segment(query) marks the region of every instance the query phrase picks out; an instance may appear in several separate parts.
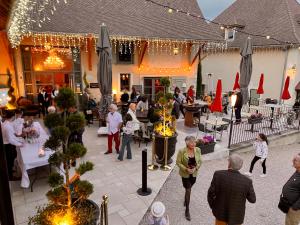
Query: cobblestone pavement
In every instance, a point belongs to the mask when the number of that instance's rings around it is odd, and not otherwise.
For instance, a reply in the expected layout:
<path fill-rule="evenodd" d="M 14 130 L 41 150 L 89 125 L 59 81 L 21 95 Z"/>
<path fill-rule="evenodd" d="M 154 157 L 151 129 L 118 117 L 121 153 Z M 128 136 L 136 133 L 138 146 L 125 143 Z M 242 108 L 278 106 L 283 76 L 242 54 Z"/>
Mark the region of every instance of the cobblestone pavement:
<path fill-rule="evenodd" d="M 256 204 L 247 203 L 244 225 L 280 225 L 284 224 L 284 215 L 277 207 L 278 202 L 282 187 L 295 170 L 292 166 L 292 158 L 296 153 L 300 152 L 300 144 L 295 144 L 291 145 L 279 146 L 270 149 L 267 161 L 267 177 L 263 178 L 259 176 L 263 169 L 258 162 L 255 166 L 252 177 L 257 199 Z M 170 216 L 170 225 L 210 225 L 214 224 L 214 218 L 207 202 L 207 193 L 214 171 L 227 168 L 227 159 L 207 161 L 202 164 L 196 183 L 192 190 L 191 203 L 190 208 L 192 220 L 191 222 L 186 221 L 184 217 L 184 209 L 183 205 L 184 191 L 178 171 L 177 167 L 173 170 L 155 199 L 163 202 L 166 206 L 166 213 Z M 240 154 L 244 160 L 244 165 L 241 171 L 243 173 L 248 170 L 251 161 L 255 151 Z M 139 224 L 146 225 L 147 213 Z"/>

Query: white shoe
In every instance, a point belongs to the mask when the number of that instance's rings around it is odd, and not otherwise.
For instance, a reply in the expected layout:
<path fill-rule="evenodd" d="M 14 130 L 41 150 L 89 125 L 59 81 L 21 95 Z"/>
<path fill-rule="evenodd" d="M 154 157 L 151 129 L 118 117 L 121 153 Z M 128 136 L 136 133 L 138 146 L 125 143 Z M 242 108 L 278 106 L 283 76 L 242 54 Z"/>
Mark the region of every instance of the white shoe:
<path fill-rule="evenodd" d="M 261 174 L 260 177 L 263 178 L 267 176 L 267 174 Z"/>
<path fill-rule="evenodd" d="M 248 172 L 243 173 L 247 176 L 251 177 L 252 175 L 252 173 Z"/>

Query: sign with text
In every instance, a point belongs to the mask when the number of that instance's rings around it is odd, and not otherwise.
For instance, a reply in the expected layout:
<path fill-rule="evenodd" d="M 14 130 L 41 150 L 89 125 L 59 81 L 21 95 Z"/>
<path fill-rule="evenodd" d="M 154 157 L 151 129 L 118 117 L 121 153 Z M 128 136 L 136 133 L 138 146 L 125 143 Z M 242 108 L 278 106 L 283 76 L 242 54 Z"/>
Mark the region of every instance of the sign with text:
<path fill-rule="evenodd" d="M 90 88 L 99 88 L 99 84 L 97 83 L 91 83 L 89 84 Z"/>

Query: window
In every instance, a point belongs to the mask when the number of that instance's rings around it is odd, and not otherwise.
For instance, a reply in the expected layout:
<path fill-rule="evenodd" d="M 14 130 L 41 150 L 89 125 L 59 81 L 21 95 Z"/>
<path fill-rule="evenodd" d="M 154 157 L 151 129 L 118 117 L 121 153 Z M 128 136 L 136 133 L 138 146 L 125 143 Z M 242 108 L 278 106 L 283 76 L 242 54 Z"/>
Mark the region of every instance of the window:
<path fill-rule="evenodd" d="M 228 41 L 234 41 L 235 37 L 235 30 L 232 28 L 226 28 L 225 31 L 225 40 Z"/>
<path fill-rule="evenodd" d="M 126 89 L 128 92 L 130 89 L 130 75 L 132 74 L 125 73 L 127 74 L 123 73 L 121 74 L 120 75 L 120 90 L 123 91 Z"/>
<path fill-rule="evenodd" d="M 133 64 L 133 52 L 134 50 L 133 43 L 129 42 L 124 42 L 126 43 L 119 43 L 118 46 L 117 58 L 117 62 L 120 64 Z"/>

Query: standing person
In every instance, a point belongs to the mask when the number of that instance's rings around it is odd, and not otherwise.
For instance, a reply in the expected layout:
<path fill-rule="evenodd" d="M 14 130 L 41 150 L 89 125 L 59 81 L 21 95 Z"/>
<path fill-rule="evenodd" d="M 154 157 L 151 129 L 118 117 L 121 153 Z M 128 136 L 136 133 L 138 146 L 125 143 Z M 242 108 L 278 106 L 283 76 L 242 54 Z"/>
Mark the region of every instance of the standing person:
<path fill-rule="evenodd" d="M 51 91 L 52 105 L 54 105 L 55 96 L 56 97 L 57 97 L 59 93 L 59 88 L 61 87 L 57 84 L 55 84 L 55 86 L 53 90 Z"/>
<path fill-rule="evenodd" d="M 221 170 L 214 173 L 212 181 L 210 187 L 208 191 L 207 197 L 209 205 L 216 219 L 216 225 L 238 225 L 242 224 L 244 220 L 246 199 L 251 203 L 256 203 L 256 197 L 251 179 L 241 174 L 240 174 L 239 170 L 242 168 L 243 162 L 242 158 L 235 154 L 229 155 L 228 164 L 228 170 Z"/>
<path fill-rule="evenodd" d="M 90 94 L 88 92 L 88 88 L 85 88 L 82 96 L 82 109 L 84 113 L 85 117 L 86 120 L 88 124 L 92 124 L 92 114 L 90 108 L 89 110 L 89 106 Z"/>
<path fill-rule="evenodd" d="M 19 180 L 19 178 L 14 176 L 13 177 L 13 172 L 14 162 L 17 155 L 16 147 L 21 147 L 23 144 L 23 139 L 19 138 L 15 135 L 14 125 L 13 123 L 14 117 L 14 113 L 11 111 L 7 111 L 5 116 L 5 120 L 3 124 L 2 125 L 2 133 L 4 148 L 5 153 L 6 157 L 8 171 L 9 179 L 10 181 Z"/>
<path fill-rule="evenodd" d="M 187 93 L 187 102 L 193 103 L 195 98 L 195 96 L 194 85 L 191 85 L 188 90 Z"/>
<path fill-rule="evenodd" d="M 40 86 L 40 90 L 38 96 L 38 102 L 41 108 L 43 116 L 46 116 L 44 115 L 49 113 L 48 112 L 47 110 L 50 105 L 50 97 L 49 97 L 47 92 L 46 92 L 45 88 L 41 87 Z"/>
<path fill-rule="evenodd" d="M 171 99 L 170 100 L 170 104 L 172 104 L 172 108 L 171 115 L 175 117 L 177 119 L 179 119 L 180 111 L 180 107 L 177 101 L 173 98 Z"/>
<path fill-rule="evenodd" d="M 132 140 L 132 136 L 135 130 L 134 131 L 135 126 L 134 128 L 135 125 L 130 114 L 126 114 L 125 118 L 125 122 L 124 123 L 126 124 L 124 128 L 123 126 L 123 132 L 121 149 L 118 158 L 118 160 L 123 161 L 123 157 L 125 149 L 125 146 L 127 149 L 127 159 L 132 159 L 132 156 L 130 143 Z"/>
<path fill-rule="evenodd" d="M 136 102 L 136 98 L 137 94 L 135 87 L 132 87 L 132 91 L 130 96 L 130 100 L 133 102 Z"/>
<path fill-rule="evenodd" d="M 20 109 L 16 109 L 15 112 L 15 120 L 13 122 L 14 129 L 16 136 L 21 137 L 22 135 L 23 123 L 24 125 L 23 113 Z"/>
<path fill-rule="evenodd" d="M 136 131 L 140 129 L 140 123 L 136 116 L 136 104 L 134 103 L 130 103 L 129 108 L 127 114 L 129 114 L 131 116 L 132 120 L 132 121 L 134 124 L 134 131 Z"/>
<path fill-rule="evenodd" d="M 245 172 L 245 175 L 252 176 L 253 167 L 258 160 L 261 162 L 263 170 L 263 174 L 260 175 L 260 177 L 266 177 L 266 160 L 268 153 L 268 142 L 267 137 L 265 134 L 261 133 L 257 136 L 256 140 L 253 145 L 255 150 L 256 150 L 255 156 L 252 161 L 251 164 L 249 171 L 250 172 Z"/>
<path fill-rule="evenodd" d="M 146 96 L 141 96 L 140 100 L 137 105 L 136 109 L 142 111 L 148 110 L 148 100 Z"/>
<path fill-rule="evenodd" d="M 111 154 L 112 152 L 112 142 L 114 138 L 115 144 L 115 148 L 117 153 L 119 153 L 119 149 L 120 141 L 119 132 L 123 122 L 121 114 L 118 112 L 117 111 L 118 108 L 117 107 L 115 104 L 111 104 L 109 107 L 109 112 L 107 117 L 108 137 L 108 151 L 107 151 L 103 154 Z"/>
<path fill-rule="evenodd" d="M 185 195 L 184 206 L 186 207 L 185 214 L 186 219 L 189 221 L 191 220 L 189 209 L 191 190 L 192 186 L 195 184 L 198 171 L 201 165 L 201 153 L 199 148 L 195 147 L 196 145 L 196 141 L 195 137 L 191 136 L 187 136 L 185 139 L 186 145 L 186 147 L 179 151 L 177 155 L 176 165 L 179 167 L 179 173 L 182 178 L 183 187 L 185 188 Z"/>
<path fill-rule="evenodd" d="M 128 103 L 129 99 L 129 95 L 126 89 L 122 92 L 124 93 L 122 94 L 120 99 L 122 103 Z"/>
<path fill-rule="evenodd" d="M 282 193 L 280 197 L 280 201 L 278 206 L 281 211 L 285 213 L 286 213 L 285 224 L 286 225 L 299 225 L 300 221 L 300 153 L 299 153 L 293 157 L 293 166 L 296 170 L 295 172 L 289 179 L 285 184 L 282 189 Z"/>
<path fill-rule="evenodd" d="M 236 102 L 234 107 L 235 111 L 235 114 L 236 120 L 235 124 L 239 124 L 241 121 L 241 111 L 243 104 L 243 97 L 241 93 L 240 89 L 236 89 L 235 93 L 237 97 Z"/>
<path fill-rule="evenodd" d="M 174 99 L 179 105 L 180 110 L 183 115 L 184 116 L 185 116 L 184 107 L 183 108 L 183 103 L 185 99 L 185 96 L 181 94 L 179 87 L 175 87 L 174 92 L 174 96 L 173 94 Z"/>

